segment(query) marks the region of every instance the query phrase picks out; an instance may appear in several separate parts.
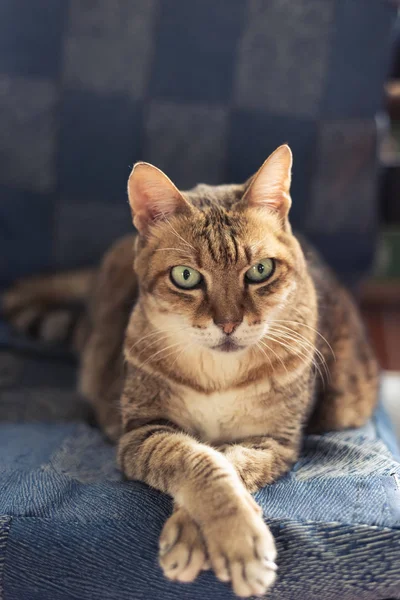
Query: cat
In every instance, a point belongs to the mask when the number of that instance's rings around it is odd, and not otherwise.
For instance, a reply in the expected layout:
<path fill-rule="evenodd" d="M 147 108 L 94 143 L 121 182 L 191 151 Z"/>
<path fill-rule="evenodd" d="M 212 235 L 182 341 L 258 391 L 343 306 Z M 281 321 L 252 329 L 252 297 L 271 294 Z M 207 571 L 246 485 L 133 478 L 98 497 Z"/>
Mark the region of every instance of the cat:
<path fill-rule="evenodd" d="M 45 312 L 53 304 L 88 298 L 88 309 L 75 328 L 74 343 L 81 355 L 80 389 L 94 406 L 99 423 L 110 438 L 118 441 L 118 463 L 127 478 L 141 480 L 174 498 L 174 512 L 165 524 L 159 542 L 159 562 L 167 578 L 183 582 L 193 581 L 203 569 L 212 568 L 220 581 L 229 581 L 238 596 L 262 595 L 272 586 L 276 576 L 276 552 L 274 540 L 251 494 L 286 473 L 297 460 L 304 430 L 319 432 L 361 426 L 371 415 L 377 399 L 378 368 L 354 302 L 311 247 L 293 235 L 289 220 L 292 156 L 289 146 L 282 145 L 267 159 L 256 174 L 244 184 L 211 186 L 201 184 L 182 193 L 162 171 L 147 163 L 136 163 L 128 181 L 128 197 L 137 234 L 121 239 L 109 250 L 97 272 L 73 273 L 18 282 L 3 298 L 3 308 L 12 320 L 27 323 L 27 311 Z"/>

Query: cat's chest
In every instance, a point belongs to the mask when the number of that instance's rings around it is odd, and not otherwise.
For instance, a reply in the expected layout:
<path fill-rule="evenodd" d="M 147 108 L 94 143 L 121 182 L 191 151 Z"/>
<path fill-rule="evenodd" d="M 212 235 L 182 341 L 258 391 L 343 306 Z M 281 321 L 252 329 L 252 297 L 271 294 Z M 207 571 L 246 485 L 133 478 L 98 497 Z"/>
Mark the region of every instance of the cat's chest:
<path fill-rule="evenodd" d="M 231 442 L 255 435 L 262 435 L 266 433 L 269 410 L 267 401 L 270 391 L 270 385 L 267 381 L 261 388 L 230 390 L 209 394 L 205 394 L 191 390 L 185 389 L 180 390 L 179 400 L 172 409 L 171 418 L 185 430 L 206 442 L 215 443 Z"/>

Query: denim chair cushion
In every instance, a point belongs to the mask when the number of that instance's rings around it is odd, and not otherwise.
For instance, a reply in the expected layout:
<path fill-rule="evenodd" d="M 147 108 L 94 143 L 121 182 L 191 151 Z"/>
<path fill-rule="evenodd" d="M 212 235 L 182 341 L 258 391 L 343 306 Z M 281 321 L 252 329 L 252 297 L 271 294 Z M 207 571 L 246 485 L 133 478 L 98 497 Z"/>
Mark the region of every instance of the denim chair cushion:
<path fill-rule="evenodd" d="M 183 189 L 200 181 L 212 183 L 244 181 L 280 143 L 289 142 L 294 152 L 293 203 L 292 218 L 295 226 L 312 238 L 339 273 L 350 282 L 369 267 L 374 250 L 377 131 L 375 117 L 380 108 L 383 84 L 388 65 L 396 3 L 388 0 L 267 0 L 203 0 L 195 3 L 182 0 L 2 0 L 0 7 L 0 284 L 32 272 L 71 267 L 96 261 L 109 243 L 132 227 L 126 199 L 126 181 L 133 163 L 140 159 L 155 163 Z"/>
<path fill-rule="evenodd" d="M 1 402 L 0 409 L 0 599 L 5 600 L 168 600 L 233 600 L 230 587 L 217 581 L 212 573 L 203 573 L 194 584 L 187 585 L 167 582 L 157 564 L 157 542 L 162 526 L 172 509 L 171 499 L 138 482 L 124 482 L 115 462 L 115 451 L 89 423 L 89 412 L 74 391 L 74 368 L 61 362 L 18 358 L 4 352 L 0 357 Z M 400 598 L 400 467 L 393 435 L 383 410 L 379 409 L 371 422 L 361 429 L 306 438 L 300 459 L 291 472 L 276 483 L 259 491 L 256 497 L 277 540 L 279 575 L 277 583 L 268 597 L 272 600 L 372 600 Z"/>

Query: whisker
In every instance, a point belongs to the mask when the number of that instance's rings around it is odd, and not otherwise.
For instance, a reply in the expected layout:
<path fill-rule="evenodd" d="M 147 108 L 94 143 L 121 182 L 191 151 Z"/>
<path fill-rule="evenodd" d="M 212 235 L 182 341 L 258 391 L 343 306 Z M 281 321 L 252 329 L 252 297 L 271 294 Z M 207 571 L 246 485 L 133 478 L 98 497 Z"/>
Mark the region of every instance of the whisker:
<path fill-rule="evenodd" d="M 170 334 L 169 333 L 165 333 L 154 339 L 142 349 L 141 348 L 141 352 L 145 352 L 150 348 L 156 345 L 158 342 L 162 342 L 167 340 Z"/>
<path fill-rule="evenodd" d="M 178 350 L 179 352 L 179 348 L 175 348 L 177 349 L 173 349 L 172 352 L 170 352 L 162 357 L 164 360 L 169 357 L 174 355 Z M 178 356 L 184 351 L 187 349 L 187 346 L 184 346 L 184 347 L 181 352 L 180 352 Z M 175 360 L 174 363 L 175 365 Z M 172 369 L 172 364 L 171 367 Z M 182 343 L 181 344 L 182 346 Z"/>
<path fill-rule="evenodd" d="M 296 340 L 300 340 L 303 343 L 308 347 L 312 348 L 313 352 L 314 352 L 322 359 L 320 360 L 325 360 L 323 355 L 321 351 L 316 347 L 315 343 L 312 342 L 302 334 L 294 329 L 280 324 L 278 327 L 274 326 L 274 322 L 273 321 L 271 329 L 278 331 L 285 334 L 294 336 Z"/>
<path fill-rule="evenodd" d="M 171 332 L 166 332 L 168 333 L 161 334 L 158 338 L 154 340 L 149 344 L 147 344 L 145 348 L 143 348 L 144 353 L 145 352 L 159 342 L 161 342 L 166 341 L 171 334 Z M 190 329 L 189 325 L 188 327 L 179 330 L 180 331 L 185 331 Z M 174 329 L 172 332 L 172 334 L 176 333 L 178 330 Z"/>
<path fill-rule="evenodd" d="M 138 340 L 129 348 L 129 352 L 133 350 L 137 345 L 146 339 L 157 334 L 162 333 L 162 331 L 154 331 L 150 333 L 149 333 Z"/>
<path fill-rule="evenodd" d="M 284 334 L 288 339 L 291 339 L 297 343 L 300 343 L 308 349 L 319 358 L 321 366 L 324 368 L 325 375 L 328 382 L 330 379 L 330 373 L 325 358 L 320 350 L 306 338 L 298 332 L 293 329 L 280 325 L 281 328 L 285 329 Z M 271 329 L 277 333 L 283 333 L 276 328 L 272 327 Z M 286 331 L 290 332 L 294 337 L 290 337 L 290 335 Z"/>
<path fill-rule="evenodd" d="M 170 222 L 167 218 L 164 218 L 165 221 L 170 227 L 173 232 L 181 241 L 195 252 L 195 248 L 177 232 Z"/>
<path fill-rule="evenodd" d="M 330 381 L 330 374 L 328 366 L 325 358 L 321 351 L 301 334 L 297 330 L 296 332 L 293 328 L 289 328 L 282 325 L 279 326 L 288 331 L 302 340 L 307 344 L 311 344 L 314 349 L 314 351 L 317 355 L 324 369 L 327 381 Z M 283 320 L 273 320 L 272 324 L 275 322 L 280 323 L 287 322 L 298 323 L 307 327 L 317 334 L 320 333 L 316 329 L 306 325 L 306 324 L 295 321 Z M 333 358 L 336 360 L 333 351 L 330 346 L 328 342 L 327 343 L 331 350 Z"/>
<path fill-rule="evenodd" d="M 282 320 L 274 319 L 274 322 L 288 323 L 300 325 L 305 327 L 315 332 L 326 344 L 331 352 L 334 359 L 336 362 L 336 357 L 334 351 L 332 347 L 328 341 L 317 329 L 302 322 L 293 320 Z"/>
<path fill-rule="evenodd" d="M 188 346 L 184 346 L 171 365 L 170 369 L 171 367 L 171 370 L 183 353 L 184 352 L 190 349 L 194 344 L 194 342 L 191 342 Z"/>
<path fill-rule="evenodd" d="M 265 351 L 261 346 L 259 342 L 256 342 L 256 345 L 257 349 L 261 351 L 265 356 L 269 362 L 269 363 L 271 367 L 271 371 L 273 374 L 273 370 L 274 371 L 272 362 L 270 358 Z"/>
<path fill-rule="evenodd" d="M 278 334 L 276 334 L 280 337 L 275 337 L 271 335 L 267 335 L 267 339 L 279 344 L 283 347 L 285 348 L 285 349 L 289 354 L 295 352 L 298 356 L 302 356 L 304 358 L 309 359 L 313 356 L 310 354 L 305 354 L 301 352 L 298 348 L 294 348 L 287 343 L 285 343 L 284 338 Z"/>
<path fill-rule="evenodd" d="M 323 384 L 325 387 L 325 381 L 324 376 L 318 364 L 314 358 L 314 352 L 315 348 L 311 344 L 311 348 L 305 348 L 302 346 L 303 349 L 306 354 L 300 352 L 298 348 L 295 348 L 284 342 L 285 339 L 290 339 L 297 344 L 300 343 L 298 339 L 287 336 L 287 334 L 280 334 L 277 332 L 278 339 L 271 336 L 267 336 L 268 338 L 284 347 L 289 353 L 294 352 L 298 356 L 304 359 L 304 361 L 309 360 L 317 370 L 319 374 Z M 328 378 L 328 372 L 325 372 Z"/>
<path fill-rule="evenodd" d="M 304 336 L 295 330 L 286 326 L 280 325 L 280 329 L 272 326 L 270 329 L 279 332 L 289 335 L 289 334 L 293 335 L 295 340 L 299 340 L 308 347 L 310 347 L 320 358 L 323 362 L 325 360 L 322 354 L 318 348 Z"/>
<path fill-rule="evenodd" d="M 188 325 L 187 327 L 181 328 L 174 327 L 169 329 L 164 329 L 156 330 L 152 332 L 149 333 L 138 340 L 130 347 L 129 352 L 133 350 L 133 348 L 146 339 L 152 336 L 154 336 L 158 334 L 163 334 L 165 333 L 167 335 L 171 333 L 185 331 L 191 328 Z"/>
<path fill-rule="evenodd" d="M 270 331 L 273 335 L 277 334 L 278 338 L 286 339 L 294 341 L 298 345 L 300 345 L 303 350 L 313 356 L 315 351 L 315 347 L 311 343 L 307 344 L 299 337 L 293 336 L 284 331 L 272 327 L 270 328 L 268 334 Z"/>
<path fill-rule="evenodd" d="M 172 344 L 159 350 L 143 362 L 140 364 L 139 368 L 143 367 L 144 366 L 150 362 L 157 356 L 169 349 L 174 348 L 178 346 L 181 346 L 183 342 L 178 342 L 173 344 Z"/>
<path fill-rule="evenodd" d="M 281 363 L 285 370 L 288 376 L 288 371 L 286 366 L 283 361 L 275 351 L 262 340 L 259 340 L 259 343 L 266 347 L 270 352 L 272 352 Z"/>
<path fill-rule="evenodd" d="M 158 252 L 165 251 L 169 250 L 178 252 L 178 253 L 187 258 L 193 259 L 191 258 L 193 258 L 191 254 L 184 250 L 179 248 L 169 247 L 165 247 L 161 248 L 157 248 L 154 252 Z"/>
<path fill-rule="evenodd" d="M 310 357 L 309 355 L 305 355 L 301 352 L 297 350 L 292 348 L 287 344 L 271 336 L 267 338 L 274 342 L 279 344 L 283 347 L 290 353 L 290 352 L 294 352 L 299 358 L 302 358 L 304 363 L 305 363 L 308 358 L 309 361 Z M 317 366 L 318 365 L 315 365 L 319 372 L 322 379 L 322 374 Z M 311 364 L 316 364 L 314 362 L 311 357 Z"/>

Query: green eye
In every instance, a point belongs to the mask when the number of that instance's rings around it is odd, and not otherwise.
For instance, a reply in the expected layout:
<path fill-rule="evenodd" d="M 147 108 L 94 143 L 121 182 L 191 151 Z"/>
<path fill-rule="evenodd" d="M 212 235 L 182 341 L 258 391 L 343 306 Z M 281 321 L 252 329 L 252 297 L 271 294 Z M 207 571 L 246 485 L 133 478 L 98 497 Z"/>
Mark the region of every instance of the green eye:
<path fill-rule="evenodd" d="M 263 259 L 248 269 L 245 275 L 246 280 L 250 283 L 261 283 L 265 281 L 270 277 L 271 277 L 275 269 L 275 263 L 273 259 L 267 258 Z"/>
<path fill-rule="evenodd" d="M 172 268 L 171 273 L 171 279 L 174 284 L 178 287 L 186 289 L 191 289 L 196 287 L 200 283 L 202 279 L 202 275 L 196 270 L 192 268 L 183 265 L 179 265 Z"/>

